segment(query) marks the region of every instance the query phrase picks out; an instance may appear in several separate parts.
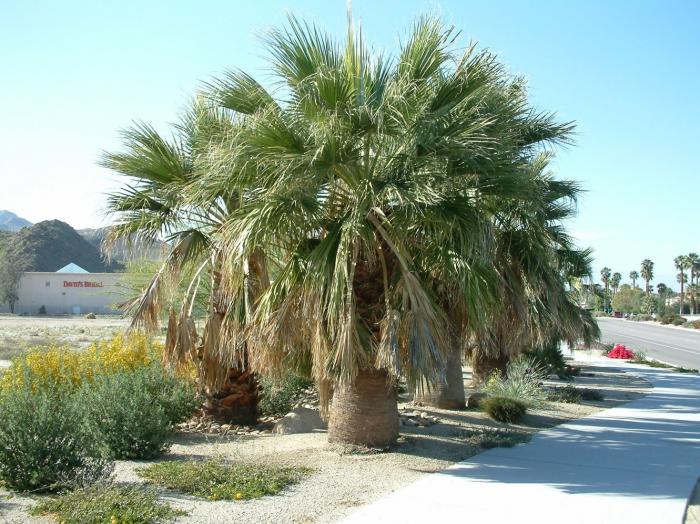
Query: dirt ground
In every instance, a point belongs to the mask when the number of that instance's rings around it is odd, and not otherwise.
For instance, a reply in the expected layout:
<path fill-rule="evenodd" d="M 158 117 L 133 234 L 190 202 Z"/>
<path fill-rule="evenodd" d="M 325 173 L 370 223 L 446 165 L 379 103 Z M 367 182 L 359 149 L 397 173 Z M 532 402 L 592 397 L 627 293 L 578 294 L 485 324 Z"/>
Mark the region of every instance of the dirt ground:
<path fill-rule="evenodd" d="M 623 403 L 638 397 L 648 389 L 648 384 L 635 376 L 604 368 L 587 368 L 584 364 L 582 376 L 575 379 L 574 386 L 599 390 L 605 397 L 605 401 L 574 404 L 547 402 L 540 408 L 531 410 L 521 425 L 502 424 L 489 419 L 483 412 L 475 410 L 451 411 L 419 407 L 415 409 L 439 419 L 439 423 L 428 427 L 402 426 L 399 445 L 387 452 L 349 450 L 328 444 L 326 431 L 289 435 L 230 435 L 178 434 L 169 453 L 159 459 L 192 458 L 199 459 L 214 457 L 223 461 L 310 467 L 313 472 L 300 483 L 283 491 L 280 495 L 245 501 L 209 501 L 165 491 L 161 491 L 163 499 L 188 513 L 176 522 L 189 523 L 322 523 L 335 522 L 352 512 L 355 508 L 377 499 L 427 474 L 439 471 L 452 464 L 484 451 L 464 439 L 468 431 L 488 427 L 510 430 L 528 434 Z M 0 492 L 0 515 L 5 511 L 4 522 L 29 523 L 48 522 L 26 516 L 26 508 L 33 504 L 33 498 L 15 496 Z M 119 482 L 141 482 L 135 470 L 146 462 L 124 461 L 116 465 L 115 480 Z M 552 385 L 562 382 L 553 380 L 546 383 Z"/>
<path fill-rule="evenodd" d="M 95 341 L 122 332 L 128 324 L 128 320 L 115 316 L 99 316 L 95 319 L 87 319 L 83 317 L 29 317 L 0 315 L 0 367 L 8 365 L 10 359 L 32 347 L 52 344 L 65 345 L 75 348 L 83 348 Z"/>

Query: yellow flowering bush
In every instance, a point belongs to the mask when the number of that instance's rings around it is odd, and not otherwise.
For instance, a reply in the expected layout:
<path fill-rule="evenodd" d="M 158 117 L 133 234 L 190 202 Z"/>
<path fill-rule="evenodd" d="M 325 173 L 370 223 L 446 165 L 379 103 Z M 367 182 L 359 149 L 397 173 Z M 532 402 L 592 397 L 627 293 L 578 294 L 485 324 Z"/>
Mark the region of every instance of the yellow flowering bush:
<path fill-rule="evenodd" d="M 93 382 L 97 376 L 132 370 L 146 366 L 161 359 L 162 346 L 145 335 L 135 333 L 128 335 L 120 335 L 94 343 L 83 351 L 76 351 L 66 346 L 52 345 L 47 347 L 31 349 L 27 354 L 14 360 L 11 367 L 0 377 L 0 391 L 4 391 L 24 385 L 28 380 L 34 388 L 44 388 L 52 386 L 66 386 L 75 389 L 85 382 Z"/>

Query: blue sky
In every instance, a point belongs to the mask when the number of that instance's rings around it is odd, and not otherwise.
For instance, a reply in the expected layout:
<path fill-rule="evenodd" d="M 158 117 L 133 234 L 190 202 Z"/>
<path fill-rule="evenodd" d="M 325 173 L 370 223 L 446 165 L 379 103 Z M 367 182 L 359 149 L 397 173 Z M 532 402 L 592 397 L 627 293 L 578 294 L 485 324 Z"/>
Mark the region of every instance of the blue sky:
<path fill-rule="evenodd" d="M 560 151 L 554 166 L 559 177 L 579 180 L 587 191 L 571 228 L 581 244 L 595 248 L 596 272 L 605 264 L 626 277 L 646 256 L 656 262 L 656 281 L 675 285 L 674 255 L 700 250 L 696 216 L 699 199 L 700 75 L 700 1 L 656 1 L 386 1 L 354 0 L 353 10 L 373 46 L 391 52 L 416 15 L 427 12 L 437 13 L 463 31 L 464 42 L 474 40 L 498 53 L 510 70 L 529 79 L 533 101 L 539 108 L 556 111 L 562 120 L 575 120 L 578 125 L 577 146 Z M 345 24 L 346 1 L 196 1 L 44 1 L 2 0 L 0 12 L 0 209 L 9 209 L 32 221 L 59 218 L 76 227 L 93 227 L 106 223 L 102 215 L 104 193 L 115 187 L 115 178 L 95 164 L 101 151 L 119 148 L 119 129 L 142 119 L 162 129 L 175 118 L 199 84 L 229 67 L 241 67 L 265 79 L 264 55 L 258 36 L 283 22 L 287 11 L 306 17 L 340 36 Z"/>

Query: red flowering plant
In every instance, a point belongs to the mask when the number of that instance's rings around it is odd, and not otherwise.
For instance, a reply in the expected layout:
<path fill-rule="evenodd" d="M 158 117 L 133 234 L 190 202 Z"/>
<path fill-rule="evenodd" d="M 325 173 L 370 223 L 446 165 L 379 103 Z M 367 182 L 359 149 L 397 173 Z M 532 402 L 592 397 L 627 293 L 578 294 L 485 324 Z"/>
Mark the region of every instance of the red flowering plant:
<path fill-rule="evenodd" d="M 633 351 L 628 349 L 624 345 L 617 343 L 613 348 L 613 349 L 608 352 L 607 357 L 614 359 L 632 359 L 636 356 Z"/>

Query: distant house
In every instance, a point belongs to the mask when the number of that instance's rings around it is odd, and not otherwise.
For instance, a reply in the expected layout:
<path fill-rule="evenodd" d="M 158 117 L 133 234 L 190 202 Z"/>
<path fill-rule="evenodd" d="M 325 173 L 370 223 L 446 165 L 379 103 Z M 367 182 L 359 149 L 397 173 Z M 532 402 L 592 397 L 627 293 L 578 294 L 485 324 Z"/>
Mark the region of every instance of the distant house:
<path fill-rule="evenodd" d="M 55 272 L 25 272 L 21 278 L 18 293 L 19 298 L 15 306 L 15 313 L 34 315 L 41 313 L 52 315 L 79 315 L 91 312 L 98 314 L 118 314 L 117 304 L 125 299 L 118 284 L 124 274 L 116 273 L 90 273 L 76 264 L 70 263 Z"/>

